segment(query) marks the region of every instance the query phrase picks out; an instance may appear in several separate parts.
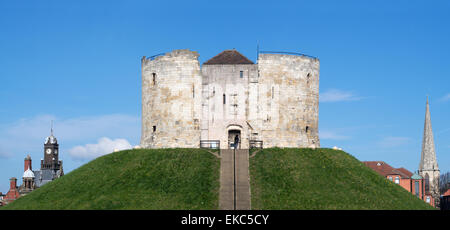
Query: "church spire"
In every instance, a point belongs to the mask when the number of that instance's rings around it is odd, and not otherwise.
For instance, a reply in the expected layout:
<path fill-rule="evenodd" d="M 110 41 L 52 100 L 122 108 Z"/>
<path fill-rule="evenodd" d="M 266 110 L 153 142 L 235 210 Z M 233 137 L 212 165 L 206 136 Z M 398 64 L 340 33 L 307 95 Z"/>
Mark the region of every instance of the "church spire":
<path fill-rule="evenodd" d="M 436 159 L 435 147 L 434 142 L 434 137 L 433 137 L 431 121 L 429 105 L 428 97 L 427 95 L 426 110 L 425 119 L 424 130 L 422 146 L 421 159 L 419 167 L 419 171 L 428 170 L 439 170 L 438 165 Z"/>

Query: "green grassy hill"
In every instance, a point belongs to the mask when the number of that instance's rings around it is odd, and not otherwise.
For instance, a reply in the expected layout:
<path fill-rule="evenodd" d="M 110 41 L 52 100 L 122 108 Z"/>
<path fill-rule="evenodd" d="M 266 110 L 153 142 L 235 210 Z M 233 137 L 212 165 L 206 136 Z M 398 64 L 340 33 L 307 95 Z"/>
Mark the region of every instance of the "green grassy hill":
<path fill-rule="evenodd" d="M 51 182 L 4 207 L 4 209 L 218 209 L 219 173 L 220 160 L 204 150 L 198 149 L 163 149 L 147 150 L 142 149 L 138 150 L 129 150 L 112 153 L 96 159 L 88 163 L 60 178 Z"/>
<path fill-rule="evenodd" d="M 141 150 L 128 150 L 109 154 L 94 160 L 0 209 L 218 209 L 220 160 L 203 149 L 159 149 Z M 405 190 L 382 177 L 345 152 L 326 149 L 282 149 L 275 148 L 261 150 L 250 161 L 252 208 L 257 209 L 434 209 L 430 206 Z"/>
<path fill-rule="evenodd" d="M 265 149 L 257 153 L 255 157 L 250 159 L 250 165 L 252 204 L 252 209 L 360 209 L 402 209 L 435 209 L 397 185 L 381 176 L 350 155 L 344 152 L 330 149 L 274 149 Z"/>

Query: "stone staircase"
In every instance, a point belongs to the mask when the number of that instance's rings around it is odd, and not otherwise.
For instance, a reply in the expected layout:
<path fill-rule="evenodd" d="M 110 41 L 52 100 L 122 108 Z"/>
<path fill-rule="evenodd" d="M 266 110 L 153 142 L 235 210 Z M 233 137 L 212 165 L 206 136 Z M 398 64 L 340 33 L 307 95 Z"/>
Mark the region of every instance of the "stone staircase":
<path fill-rule="evenodd" d="M 221 161 L 220 164 L 220 180 L 219 203 L 219 209 L 224 210 L 234 210 L 234 201 L 235 203 L 234 194 L 234 156 L 233 151 L 235 150 L 229 149 L 221 149 L 220 152 Z"/>
<path fill-rule="evenodd" d="M 236 149 L 236 156 L 235 181 L 236 181 L 235 185 L 236 189 L 235 193 L 236 201 L 235 210 L 251 210 L 250 199 L 250 191 L 249 168 L 249 149 Z"/>
<path fill-rule="evenodd" d="M 250 195 L 249 170 L 249 149 L 222 149 L 220 153 L 221 160 L 220 173 L 219 209 L 224 210 L 251 210 Z"/>

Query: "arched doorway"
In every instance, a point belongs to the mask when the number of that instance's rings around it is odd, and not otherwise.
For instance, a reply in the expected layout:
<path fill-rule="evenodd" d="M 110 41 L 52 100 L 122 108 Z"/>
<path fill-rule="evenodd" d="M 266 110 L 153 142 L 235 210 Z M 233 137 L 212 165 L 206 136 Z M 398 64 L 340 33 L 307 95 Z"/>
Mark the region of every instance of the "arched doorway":
<path fill-rule="evenodd" d="M 228 132 L 228 148 L 235 148 L 240 149 L 241 147 L 241 131 L 237 129 L 229 129 Z M 237 144 L 236 142 L 237 140 Z"/>

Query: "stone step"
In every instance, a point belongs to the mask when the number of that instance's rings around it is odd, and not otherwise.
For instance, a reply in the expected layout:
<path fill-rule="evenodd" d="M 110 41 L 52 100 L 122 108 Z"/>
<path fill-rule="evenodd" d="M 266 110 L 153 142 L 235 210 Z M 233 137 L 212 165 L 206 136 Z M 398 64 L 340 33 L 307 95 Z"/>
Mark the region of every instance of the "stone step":
<path fill-rule="evenodd" d="M 219 209 L 224 210 L 250 210 L 251 207 L 250 202 L 250 194 L 249 171 L 249 153 L 248 149 L 237 149 L 235 153 L 233 149 L 222 149 L 221 152 L 220 180 L 219 203 Z"/>
<path fill-rule="evenodd" d="M 229 149 L 221 149 L 220 152 L 221 157 L 220 166 L 220 180 L 219 203 L 219 210 L 234 210 L 234 157 L 233 150 Z"/>
<path fill-rule="evenodd" d="M 235 195 L 236 203 L 235 210 L 251 210 L 250 199 L 250 194 L 249 171 L 249 149 L 236 149 L 236 166 L 235 177 L 236 195 Z"/>

